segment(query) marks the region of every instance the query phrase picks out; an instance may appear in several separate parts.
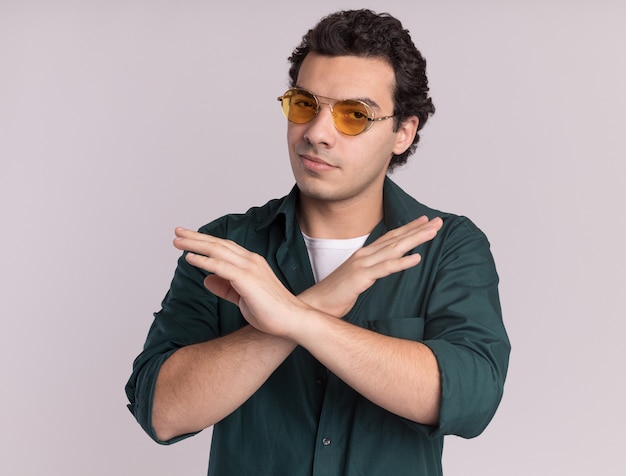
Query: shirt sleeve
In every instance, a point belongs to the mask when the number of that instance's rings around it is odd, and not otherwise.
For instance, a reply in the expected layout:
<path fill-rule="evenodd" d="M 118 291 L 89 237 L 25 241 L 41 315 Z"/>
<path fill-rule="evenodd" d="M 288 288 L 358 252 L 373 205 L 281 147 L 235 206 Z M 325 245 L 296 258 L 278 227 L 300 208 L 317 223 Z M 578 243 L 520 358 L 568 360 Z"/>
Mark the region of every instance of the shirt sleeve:
<path fill-rule="evenodd" d="M 161 366 L 169 356 L 181 347 L 215 338 L 218 334 L 218 299 L 204 287 L 203 281 L 207 273 L 188 264 L 183 255 L 179 260 L 171 286 L 162 303 L 161 310 L 154 314 L 154 320 L 150 329 L 142 352 L 134 361 L 132 373 L 125 388 L 129 403 L 128 408 L 148 435 L 160 444 L 170 444 L 192 435 L 183 435 L 167 441 L 159 440 L 152 426 L 152 410 L 156 381 Z"/>
<path fill-rule="evenodd" d="M 442 393 L 439 425 L 431 430 L 430 437 L 436 437 L 446 434 L 453 434 L 467 438 L 475 437 L 483 431 L 494 415 L 502 397 L 510 351 L 510 343 L 503 324 L 498 291 L 498 277 L 488 241 L 484 234 L 465 217 L 454 217 L 437 250 L 438 257 L 433 286 L 428 298 L 424 336 L 424 342 L 433 352 L 437 359 L 441 376 Z"/>

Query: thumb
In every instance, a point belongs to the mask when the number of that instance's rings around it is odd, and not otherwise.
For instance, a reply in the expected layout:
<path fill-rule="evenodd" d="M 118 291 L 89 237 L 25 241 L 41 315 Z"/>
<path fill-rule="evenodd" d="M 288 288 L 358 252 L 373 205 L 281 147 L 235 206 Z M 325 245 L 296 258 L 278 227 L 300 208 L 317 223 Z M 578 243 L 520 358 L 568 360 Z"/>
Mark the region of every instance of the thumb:
<path fill-rule="evenodd" d="M 204 280 L 204 286 L 215 295 L 232 303 L 238 305 L 240 300 L 240 296 L 231 285 L 229 281 L 214 274 L 207 276 Z"/>

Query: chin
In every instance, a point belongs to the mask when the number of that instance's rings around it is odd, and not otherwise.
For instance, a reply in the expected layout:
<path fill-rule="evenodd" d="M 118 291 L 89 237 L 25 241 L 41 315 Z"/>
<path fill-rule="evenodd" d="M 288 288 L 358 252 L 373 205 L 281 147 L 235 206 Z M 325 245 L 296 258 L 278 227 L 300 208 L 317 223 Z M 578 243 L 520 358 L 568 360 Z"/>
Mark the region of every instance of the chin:
<path fill-rule="evenodd" d="M 328 200 L 332 199 L 333 191 L 328 189 L 329 187 L 316 186 L 316 184 L 312 184 L 307 180 L 302 180 L 296 179 L 296 184 L 299 190 L 301 195 L 314 200 Z"/>

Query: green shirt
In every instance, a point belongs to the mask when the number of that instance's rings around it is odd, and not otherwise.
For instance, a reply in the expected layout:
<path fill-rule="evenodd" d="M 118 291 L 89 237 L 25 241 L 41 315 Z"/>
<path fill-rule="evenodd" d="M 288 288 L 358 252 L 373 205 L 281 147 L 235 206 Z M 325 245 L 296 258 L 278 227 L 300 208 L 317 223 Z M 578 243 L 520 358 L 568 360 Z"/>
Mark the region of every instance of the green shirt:
<path fill-rule="evenodd" d="M 418 266 L 379 280 L 359 297 L 353 309 L 344 318 L 347 322 L 390 336 L 424 342 L 435 353 L 441 374 L 442 392 L 439 426 L 431 427 L 406 420 L 373 404 L 337 378 L 301 347 L 297 348 L 246 403 L 214 426 L 208 475 L 334 476 L 379 475 L 440 475 L 444 434 L 455 434 L 467 438 L 479 435 L 491 419 L 501 399 L 511 348 L 503 325 L 497 288 L 498 278 L 487 239 L 479 229 L 466 218 L 434 211 L 415 201 L 388 178 L 384 186 L 384 219 L 372 232 L 366 244 L 387 232 L 420 216 L 441 216 L 445 222 L 435 239 L 416 248 L 423 258 Z M 225 335 L 247 325 L 237 307 L 212 295 L 202 284 L 207 273 L 191 266 L 181 256 L 170 289 L 157 312 L 142 353 L 136 360 L 126 389 L 130 409 L 147 433 L 159 443 L 169 444 L 191 435 L 185 435 L 166 442 L 158 440 L 150 422 L 156 377 L 163 361 L 180 347 Z M 204 233 L 227 238 L 265 257 L 280 280 L 296 295 L 315 284 L 307 252 L 295 215 L 298 193 L 295 187 L 288 196 L 242 214 L 225 216 L 200 229 Z"/>

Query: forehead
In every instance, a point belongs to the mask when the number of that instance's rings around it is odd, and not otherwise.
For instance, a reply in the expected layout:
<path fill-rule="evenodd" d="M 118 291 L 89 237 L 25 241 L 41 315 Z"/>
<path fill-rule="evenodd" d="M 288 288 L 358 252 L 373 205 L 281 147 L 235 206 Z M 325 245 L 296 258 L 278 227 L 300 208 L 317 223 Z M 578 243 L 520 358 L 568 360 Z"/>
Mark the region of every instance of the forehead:
<path fill-rule="evenodd" d="M 344 56 L 329 57 L 310 52 L 305 58 L 300 68 L 296 85 L 325 97 L 338 99 L 355 98 L 371 98 L 382 107 L 393 104 L 393 95 L 395 84 L 395 75 L 393 69 L 389 63 L 383 59 L 370 57 Z"/>

